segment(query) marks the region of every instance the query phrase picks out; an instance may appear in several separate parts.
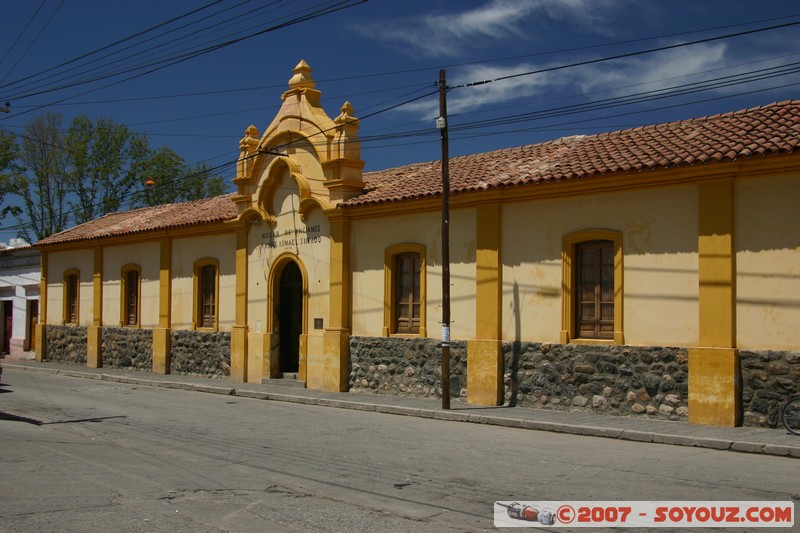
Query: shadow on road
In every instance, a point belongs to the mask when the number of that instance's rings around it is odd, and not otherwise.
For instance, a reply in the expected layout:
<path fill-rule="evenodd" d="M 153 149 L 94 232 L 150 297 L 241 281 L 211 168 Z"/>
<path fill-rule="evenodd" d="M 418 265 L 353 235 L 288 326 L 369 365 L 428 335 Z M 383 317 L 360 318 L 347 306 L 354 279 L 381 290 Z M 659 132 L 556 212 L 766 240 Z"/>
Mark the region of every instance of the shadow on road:
<path fill-rule="evenodd" d="M 90 422 L 95 423 L 110 419 L 127 418 L 124 415 L 89 418 L 70 420 L 43 422 L 39 420 L 24 416 L 4 412 L 0 412 L 0 421 L 14 421 L 23 422 L 39 426 L 45 425 L 66 424 Z"/>

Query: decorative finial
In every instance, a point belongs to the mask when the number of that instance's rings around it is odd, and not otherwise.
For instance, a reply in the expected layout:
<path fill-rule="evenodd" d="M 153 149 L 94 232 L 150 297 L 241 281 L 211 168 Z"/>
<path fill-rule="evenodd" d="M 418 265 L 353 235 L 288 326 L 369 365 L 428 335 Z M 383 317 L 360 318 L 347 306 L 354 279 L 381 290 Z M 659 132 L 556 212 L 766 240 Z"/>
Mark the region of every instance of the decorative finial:
<path fill-rule="evenodd" d="M 357 122 L 358 120 L 354 115 L 354 109 L 350 102 L 346 101 L 340 108 L 340 115 L 335 118 L 334 122 L 338 124 L 347 123 Z"/>
<path fill-rule="evenodd" d="M 316 84 L 315 80 L 311 76 L 311 67 L 302 59 L 293 70 L 294 75 L 288 82 L 290 89 L 310 88 L 314 88 Z"/>

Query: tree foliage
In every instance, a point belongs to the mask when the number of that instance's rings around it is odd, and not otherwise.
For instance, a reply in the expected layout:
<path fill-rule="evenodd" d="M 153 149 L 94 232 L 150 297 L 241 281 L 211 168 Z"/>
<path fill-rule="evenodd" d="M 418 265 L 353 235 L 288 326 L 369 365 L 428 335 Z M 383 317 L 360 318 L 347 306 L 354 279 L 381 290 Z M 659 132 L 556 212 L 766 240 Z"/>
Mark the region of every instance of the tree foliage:
<path fill-rule="evenodd" d="M 22 204 L 10 207 L 9 211 L 27 222 L 19 225 L 18 236 L 32 242 L 66 229 L 67 225 L 66 199 L 67 195 L 67 159 L 64 147 L 64 136 L 61 128 L 62 118 L 59 114 L 51 112 L 35 118 L 27 125 L 15 152 L 16 161 L 12 162 L 8 183 L 8 192 L 20 198 Z"/>
<path fill-rule="evenodd" d="M 163 147 L 151 153 L 151 157 L 142 164 L 142 172 L 151 182 L 139 196 L 139 204 L 147 206 L 158 205 L 168 203 L 195 200 L 219 195 L 225 192 L 225 184 L 221 177 L 213 175 L 212 171 L 204 165 L 188 166 L 184 160 L 169 148 Z"/>
<path fill-rule="evenodd" d="M 2 205 L 5 195 L 9 192 L 11 181 L 11 174 L 15 167 L 15 163 L 17 156 L 17 149 L 15 137 L 13 134 L 2 131 L 0 131 L 0 205 Z M 0 213 L 0 221 L 5 217 L 10 208 L 5 208 Z"/>
<path fill-rule="evenodd" d="M 125 126 L 106 119 L 100 119 L 94 124 L 86 116 L 79 116 L 74 119 L 65 139 L 65 146 L 70 165 L 68 180 L 68 186 L 74 200 L 70 201 L 70 207 L 76 223 L 82 223 L 120 209 L 126 201 L 130 190 L 135 189 L 142 174 L 142 168 L 149 155 L 146 136 L 132 132 Z"/>
<path fill-rule="evenodd" d="M 222 194 L 225 189 L 224 180 L 204 165 L 191 166 L 181 157 L 169 148 L 150 149 L 147 137 L 111 120 L 102 118 L 94 122 L 86 116 L 75 117 L 66 133 L 62 129 L 62 116 L 52 112 L 32 119 L 21 136 L 0 132 L 0 204 L 5 193 L 15 197 L 17 202 L 3 209 L 3 214 L 12 213 L 18 218 L 18 236 L 33 242 L 77 224 L 91 220 L 111 212 L 137 207 L 193 200 Z"/>

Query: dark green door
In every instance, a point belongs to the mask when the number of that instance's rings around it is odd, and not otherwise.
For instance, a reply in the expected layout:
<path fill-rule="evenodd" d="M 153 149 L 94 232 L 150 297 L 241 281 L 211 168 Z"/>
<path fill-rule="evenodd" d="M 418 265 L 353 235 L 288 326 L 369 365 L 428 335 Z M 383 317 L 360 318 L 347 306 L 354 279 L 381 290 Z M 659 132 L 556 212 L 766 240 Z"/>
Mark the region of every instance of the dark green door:
<path fill-rule="evenodd" d="M 286 266 L 281 274 L 280 283 L 279 317 L 280 329 L 280 369 L 282 373 L 289 373 L 298 372 L 299 366 L 299 338 L 302 332 L 302 275 L 297 265 L 293 261 Z"/>

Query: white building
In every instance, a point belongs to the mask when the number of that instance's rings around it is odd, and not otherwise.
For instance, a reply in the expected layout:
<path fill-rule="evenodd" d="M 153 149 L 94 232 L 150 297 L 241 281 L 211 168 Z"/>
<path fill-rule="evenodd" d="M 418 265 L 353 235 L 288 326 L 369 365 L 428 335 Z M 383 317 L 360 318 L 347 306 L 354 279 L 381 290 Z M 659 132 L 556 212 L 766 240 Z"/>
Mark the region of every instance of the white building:
<path fill-rule="evenodd" d="M 33 358 L 35 346 L 35 325 L 38 320 L 40 285 L 40 253 L 23 242 L 24 246 L 16 247 L 3 247 L 0 251 L 0 326 L 0 353 L 17 358 Z M 12 245 L 20 243 L 12 241 Z"/>

